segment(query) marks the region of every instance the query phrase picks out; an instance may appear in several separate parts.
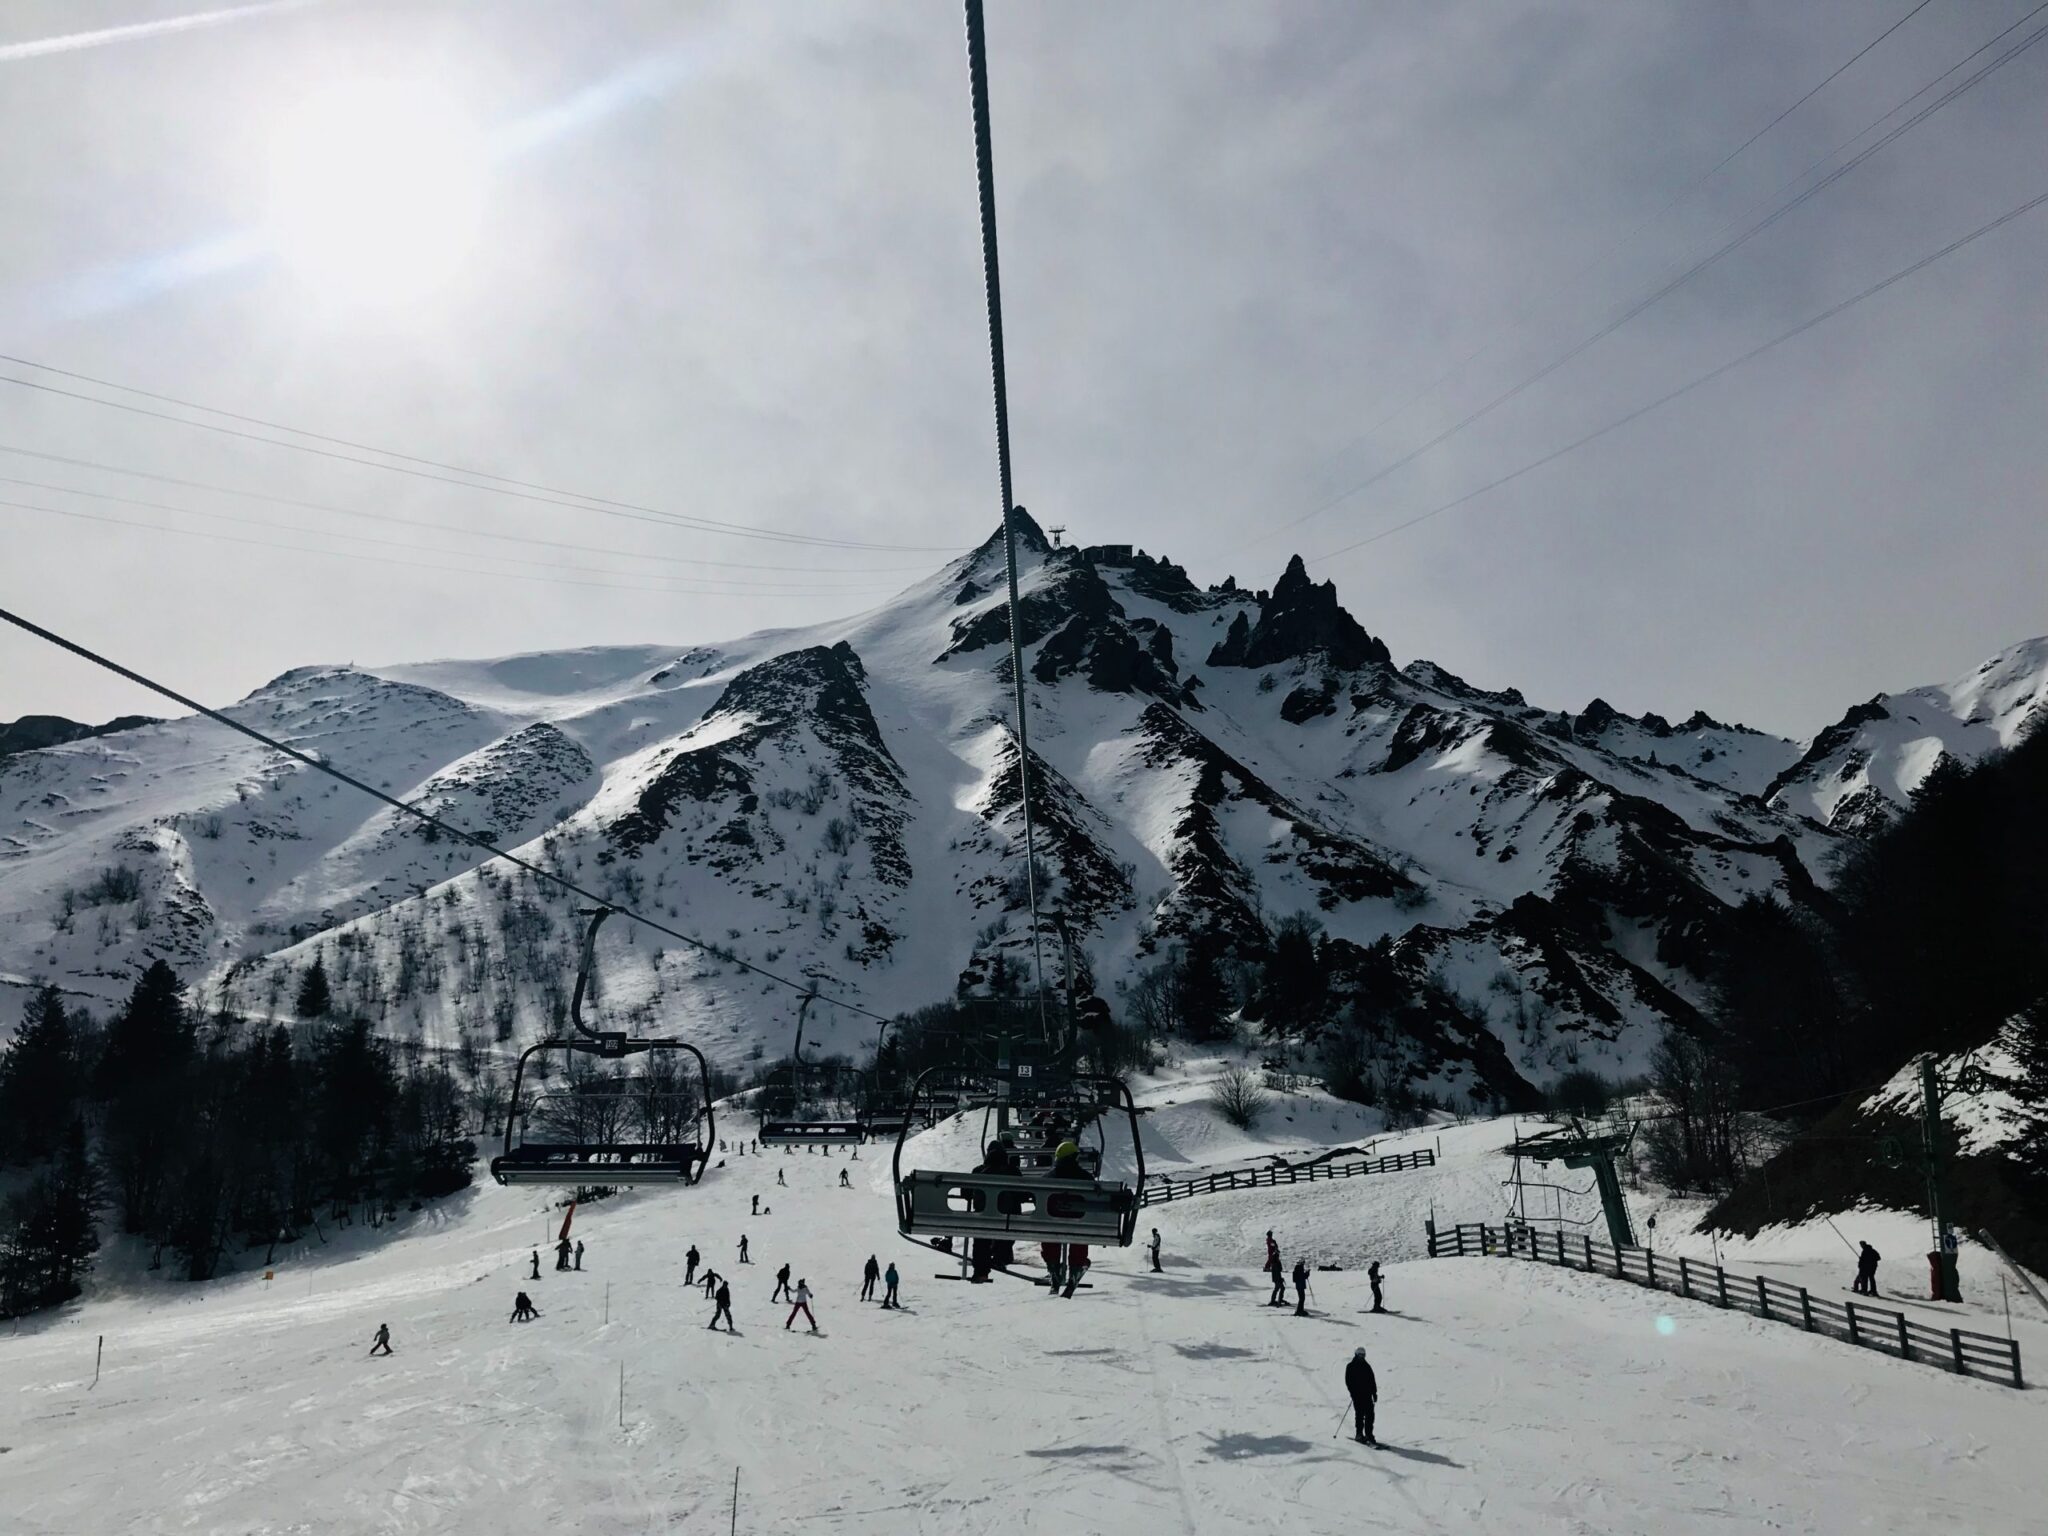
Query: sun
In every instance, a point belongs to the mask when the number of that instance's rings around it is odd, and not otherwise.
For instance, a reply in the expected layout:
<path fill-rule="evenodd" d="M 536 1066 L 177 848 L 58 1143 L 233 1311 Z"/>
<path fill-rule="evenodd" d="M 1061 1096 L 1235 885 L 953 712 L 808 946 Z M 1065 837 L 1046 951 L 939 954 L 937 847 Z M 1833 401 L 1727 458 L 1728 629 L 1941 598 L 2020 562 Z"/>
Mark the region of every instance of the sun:
<path fill-rule="evenodd" d="M 394 305 L 427 300 L 459 280 L 479 249 L 490 166 L 483 135 L 455 104 L 423 83 L 360 81 L 329 85 L 295 104 L 272 138 L 266 236 L 275 255 L 307 286 L 323 297 L 361 304 Z"/>

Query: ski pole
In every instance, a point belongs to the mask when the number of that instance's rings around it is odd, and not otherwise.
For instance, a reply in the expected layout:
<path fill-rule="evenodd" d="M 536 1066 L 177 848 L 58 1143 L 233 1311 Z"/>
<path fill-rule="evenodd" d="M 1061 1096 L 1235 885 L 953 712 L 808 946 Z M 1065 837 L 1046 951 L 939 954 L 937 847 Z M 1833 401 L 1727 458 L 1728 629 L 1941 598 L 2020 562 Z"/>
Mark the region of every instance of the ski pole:
<path fill-rule="evenodd" d="M 1859 1252 L 1855 1245 L 1843 1235 L 1835 1225 L 1831 1218 L 1824 1215 L 1823 1219 L 1826 1223 L 1844 1243 L 1853 1256 Z"/>

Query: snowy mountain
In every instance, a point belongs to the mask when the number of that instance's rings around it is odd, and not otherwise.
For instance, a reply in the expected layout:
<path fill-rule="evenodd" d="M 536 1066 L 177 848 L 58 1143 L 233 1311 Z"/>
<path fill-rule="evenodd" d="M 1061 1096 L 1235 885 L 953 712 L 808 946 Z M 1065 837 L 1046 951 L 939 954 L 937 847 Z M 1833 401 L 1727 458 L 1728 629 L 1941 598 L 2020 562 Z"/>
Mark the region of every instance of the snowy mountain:
<path fill-rule="evenodd" d="M 1875 697 L 1856 706 L 1811 741 L 1802 755 L 1774 778 L 1764 793 L 1772 804 L 1856 835 L 1883 825 L 1940 761 L 1969 762 L 2011 744 L 2048 717 L 2048 636 L 2021 643 L 1988 660 L 1963 679 Z"/>
<path fill-rule="evenodd" d="M 1811 900 L 1852 816 L 1843 763 L 1878 794 L 1903 795 L 1926 769 L 1921 741 L 1964 755 L 2010 740 L 2048 694 L 2048 640 L 2014 650 L 1964 685 L 1886 697 L 1808 747 L 1714 720 L 1547 710 L 1392 653 L 1293 560 L 1269 591 L 1196 587 L 1177 565 L 1124 547 L 1054 548 L 1025 518 L 1019 570 L 1042 897 L 1112 1000 L 1182 945 L 1259 959 L 1281 918 L 1312 915 L 1332 996 L 1374 1022 L 1390 1060 L 1439 1093 L 1483 1085 L 1509 1102 L 1573 1064 L 1634 1071 L 1665 1021 L 1691 1019 L 1732 904 L 1755 892 Z M 486 661 L 295 669 L 233 706 L 235 716 L 709 943 L 695 950 L 619 923 L 605 934 L 602 1009 L 686 1029 L 729 1065 L 786 1049 L 795 995 L 732 966 L 734 956 L 890 1013 L 1029 974 L 1017 744 L 1008 722 L 1008 617 L 999 537 L 864 615 L 700 648 L 617 647 Z M 210 722 L 187 718 L 18 754 L 0 767 L 0 974 L 111 1000 L 149 957 L 167 958 L 210 1005 L 286 1013 L 298 974 L 321 957 L 340 1002 L 401 1035 L 516 1043 L 561 1021 L 572 976 L 576 901 Z M 861 1049 L 873 1026 L 821 1008 L 811 1022 L 827 1049 Z"/>

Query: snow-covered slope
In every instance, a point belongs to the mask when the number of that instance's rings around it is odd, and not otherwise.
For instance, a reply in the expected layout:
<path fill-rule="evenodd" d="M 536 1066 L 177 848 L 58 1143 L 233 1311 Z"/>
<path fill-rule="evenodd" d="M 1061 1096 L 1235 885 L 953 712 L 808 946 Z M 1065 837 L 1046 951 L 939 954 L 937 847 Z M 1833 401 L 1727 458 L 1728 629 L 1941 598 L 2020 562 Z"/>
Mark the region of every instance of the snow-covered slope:
<path fill-rule="evenodd" d="M 1814 738 L 1800 758 L 1773 779 L 1764 794 L 1771 804 L 1854 834 L 1883 825 L 1943 759 L 1967 763 L 2014 742 L 2025 732 L 2048 718 L 2048 636 L 2014 645 L 1955 682 L 1877 696 L 1850 709 L 1841 720 Z"/>
<path fill-rule="evenodd" d="M 1123 548 L 1054 549 L 1026 519 L 1020 559 L 1034 795 L 1045 890 L 1112 1000 L 1178 944 L 1215 944 L 1256 959 L 1282 917 L 1312 915 L 1333 991 L 1384 1024 L 1387 1060 L 1437 1092 L 1483 1084 L 1507 1101 L 1574 1064 L 1635 1071 L 1663 1022 L 1690 1019 L 1731 904 L 1760 891 L 1800 902 L 1823 880 L 1837 834 L 1755 793 L 1799 757 L 1795 744 L 1710 720 L 1545 710 L 1417 661 L 1405 667 L 1294 560 L 1269 592 L 1197 587 L 1172 563 Z M 795 997 L 732 964 L 741 959 L 889 1013 L 1025 972 L 1032 948 L 1024 907 L 1017 744 L 1008 723 L 1008 617 L 999 540 L 994 539 L 866 614 L 694 649 L 648 646 L 285 674 L 233 707 L 239 717 L 714 946 L 697 950 L 618 923 L 604 937 L 604 1008 L 688 1031 L 728 1065 L 784 1048 Z M 210 1005 L 287 1013 L 299 975 L 320 957 L 340 1002 L 401 1035 L 517 1043 L 563 1017 L 579 899 L 405 823 L 390 810 L 206 721 L 186 718 L 22 754 L 0 765 L 0 971 L 113 1000 L 146 958 L 166 957 Z M 1944 699 L 1989 740 L 2019 728 L 2026 663 L 2042 646 Z M 811 1021 L 823 1049 L 860 1049 L 873 1026 L 822 1008 Z"/>
<path fill-rule="evenodd" d="M 213 1283 L 173 1285 L 139 1272 L 0 1338 L 0 1442 L 9 1532 L 266 1531 L 469 1533 L 484 1531 L 959 1532 L 1438 1533 L 1955 1530 L 1997 1536 L 2037 1529 L 2042 1399 L 1609 1279 L 1499 1259 L 1421 1260 L 1422 1218 L 1498 1219 L 1506 1122 L 1480 1123 L 1388 1139 L 1385 1150 L 1442 1141 L 1444 1164 L 1432 1173 L 1214 1196 L 1160 1208 L 1165 1272 L 1149 1275 L 1138 1250 L 1096 1251 L 1091 1288 L 1064 1302 L 1010 1279 L 979 1288 L 933 1278 L 949 1264 L 896 1238 L 884 1156 L 731 1156 L 695 1189 L 635 1192 L 576 1211 L 585 1272 L 528 1280 L 529 1255 L 563 1220 L 539 1192 L 482 1187 L 413 1216 L 408 1234 L 373 1245 L 307 1245 Z M 1151 1085 L 1157 1141 L 1192 1157 L 1181 1173 L 1316 1146 L 1345 1107 L 1305 1094 L 1254 1138 L 1220 1127 L 1185 1073 Z M 1268 1227 L 1285 1251 L 1346 1267 L 1314 1274 L 1311 1316 L 1266 1307 L 1258 1257 Z M 1352 1444 L 1341 1371 L 1356 1348 L 1367 1350 L 1381 1384 L 1377 1450 Z M 706 1331 L 710 1308 L 680 1277 L 690 1244 L 732 1281 L 737 1334 Z M 814 1337 L 767 1298 L 784 1262 L 816 1291 Z M 858 1301 L 860 1268 L 870 1252 L 902 1273 L 901 1312 Z M 1370 1315 L 1364 1258 L 1386 1262 L 1387 1314 Z M 390 1324 L 396 1354 L 364 1358 L 378 1324 Z M 538 1321 L 506 1322 L 521 1288 L 539 1305 Z M 2017 1318 L 2030 1359 L 2048 1329 Z"/>

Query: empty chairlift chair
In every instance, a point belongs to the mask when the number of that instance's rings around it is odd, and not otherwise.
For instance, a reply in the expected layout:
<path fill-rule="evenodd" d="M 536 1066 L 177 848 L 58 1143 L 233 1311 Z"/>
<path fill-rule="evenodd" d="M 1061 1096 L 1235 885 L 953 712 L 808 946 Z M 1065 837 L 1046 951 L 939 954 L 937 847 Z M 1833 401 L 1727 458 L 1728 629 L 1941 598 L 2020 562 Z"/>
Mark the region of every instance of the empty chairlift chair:
<path fill-rule="evenodd" d="M 783 1083 L 764 1089 L 764 1107 L 757 1140 L 764 1146 L 817 1146 L 858 1145 L 868 1140 L 868 1124 L 856 1114 L 838 1115 L 807 1115 L 802 1112 L 810 1107 L 802 1090 L 806 1067 L 800 1055 L 805 1018 L 816 993 L 807 993 L 800 1004 L 796 1035 Z"/>
<path fill-rule="evenodd" d="M 581 1020 L 581 1006 L 591 971 L 596 933 L 610 910 L 591 912 L 570 1009 L 577 1035 L 540 1041 L 521 1054 L 515 1074 L 502 1154 L 492 1159 L 489 1170 L 499 1184 L 694 1184 L 701 1176 L 714 1136 L 714 1119 L 707 1064 L 697 1047 L 673 1038 L 635 1038 L 622 1031 L 593 1030 Z M 562 1088 L 538 1091 L 530 1105 L 522 1096 L 529 1060 L 545 1053 L 561 1053 L 571 1067 L 588 1056 L 611 1062 L 633 1057 L 674 1058 L 686 1053 L 694 1062 L 694 1081 L 687 1070 L 665 1079 L 647 1075 L 567 1082 Z M 639 1130 L 640 1139 L 628 1139 L 629 1130 Z"/>

